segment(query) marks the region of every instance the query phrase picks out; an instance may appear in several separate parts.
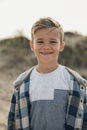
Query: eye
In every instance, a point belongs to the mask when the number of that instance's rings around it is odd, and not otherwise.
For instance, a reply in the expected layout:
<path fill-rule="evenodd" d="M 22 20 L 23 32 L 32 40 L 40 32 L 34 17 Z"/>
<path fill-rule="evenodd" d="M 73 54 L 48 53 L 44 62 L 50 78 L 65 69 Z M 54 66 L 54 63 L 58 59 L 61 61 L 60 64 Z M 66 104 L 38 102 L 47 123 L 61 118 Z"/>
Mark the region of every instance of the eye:
<path fill-rule="evenodd" d="M 57 41 L 53 40 L 51 40 L 50 43 L 54 45 L 58 43 Z"/>
<path fill-rule="evenodd" d="M 42 45 L 44 42 L 41 40 L 37 41 L 36 42 L 37 45 Z"/>

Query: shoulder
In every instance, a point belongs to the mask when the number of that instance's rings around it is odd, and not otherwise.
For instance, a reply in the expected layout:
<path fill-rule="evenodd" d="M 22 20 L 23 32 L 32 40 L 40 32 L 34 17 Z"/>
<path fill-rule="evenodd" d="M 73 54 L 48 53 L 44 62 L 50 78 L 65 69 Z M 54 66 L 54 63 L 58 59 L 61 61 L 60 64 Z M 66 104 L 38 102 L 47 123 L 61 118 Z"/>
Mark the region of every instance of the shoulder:
<path fill-rule="evenodd" d="M 14 87 L 16 88 L 24 82 L 31 73 L 34 67 L 35 66 L 32 67 L 28 70 L 19 75 L 15 81 L 13 83 Z"/>
<path fill-rule="evenodd" d="M 79 73 L 65 66 L 64 65 L 65 68 L 70 74 L 71 75 L 81 84 L 85 86 L 87 86 L 87 80 L 82 77 Z"/>

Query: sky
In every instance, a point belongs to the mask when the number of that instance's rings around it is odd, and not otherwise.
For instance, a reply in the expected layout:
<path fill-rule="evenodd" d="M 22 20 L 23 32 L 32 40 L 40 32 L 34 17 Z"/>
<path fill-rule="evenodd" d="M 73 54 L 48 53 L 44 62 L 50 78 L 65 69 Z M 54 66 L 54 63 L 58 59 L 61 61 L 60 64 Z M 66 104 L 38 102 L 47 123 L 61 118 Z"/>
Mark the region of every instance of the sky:
<path fill-rule="evenodd" d="M 82 35 L 86 35 L 87 37 L 87 0 L 0 0 L 0 39 L 11 37 L 17 35 L 17 32 L 21 32 L 30 39 L 30 35 L 31 27 L 35 21 L 42 17 L 51 17 L 59 22 L 62 26 L 64 31 L 72 31 L 81 33 Z"/>

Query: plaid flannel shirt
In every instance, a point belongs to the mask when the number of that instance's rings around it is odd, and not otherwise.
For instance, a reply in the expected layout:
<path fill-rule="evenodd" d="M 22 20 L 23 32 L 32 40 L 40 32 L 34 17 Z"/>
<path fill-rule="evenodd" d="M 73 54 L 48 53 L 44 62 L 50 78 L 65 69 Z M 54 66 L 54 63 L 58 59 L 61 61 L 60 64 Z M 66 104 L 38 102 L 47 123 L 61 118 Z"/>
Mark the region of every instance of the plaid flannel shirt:
<path fill-rule="evenodd" d="M 87 80 L 83 79 L 78 73 L 66 67 L 65 67 L 69 72 L 71 76 L 70 88 L 69 92 L 69 96 L 66 113 L 65 130 L 87 130 Z M 32 70 L 34 67 L 21 74 L 14 83 L 15 89 L 12 97 L 11 102 L 10 110 L 8 116 L 8 130 L 31 130 L 30 119 L 31 121 L 30 112 L 30 106 L 31 108 L 29 97 L 29 85 L 30 79 L 29 81 L 30 74 Z"/>

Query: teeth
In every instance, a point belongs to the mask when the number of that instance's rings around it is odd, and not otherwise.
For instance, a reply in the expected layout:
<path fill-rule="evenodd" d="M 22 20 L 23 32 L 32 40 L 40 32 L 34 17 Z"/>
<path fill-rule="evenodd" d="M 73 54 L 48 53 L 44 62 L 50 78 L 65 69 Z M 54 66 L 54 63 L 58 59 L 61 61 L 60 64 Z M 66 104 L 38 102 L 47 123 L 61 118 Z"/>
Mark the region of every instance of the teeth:
<path fill-rule="evenodd" d="M 52 52 L 40 52 L 40 53 L 45 55 L 50 54 L 52 54 Z"/>

